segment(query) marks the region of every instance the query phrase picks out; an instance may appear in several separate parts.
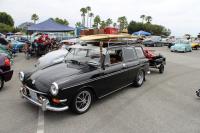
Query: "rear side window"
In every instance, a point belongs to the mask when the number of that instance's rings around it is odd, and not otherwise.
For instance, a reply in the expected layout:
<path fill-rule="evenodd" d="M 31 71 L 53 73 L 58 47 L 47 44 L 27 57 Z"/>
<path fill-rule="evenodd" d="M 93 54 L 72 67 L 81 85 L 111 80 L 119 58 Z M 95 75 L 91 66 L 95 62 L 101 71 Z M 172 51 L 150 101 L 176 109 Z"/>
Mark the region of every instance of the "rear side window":
<path fill-rule="evenodd" d="M 145 56 L 142 48 L 140 47 L 135 47 L 137 55 L 139 58 L 144 58 Z"/>
<path fill-rule="evenodd" d="M 134 48 L 130 47 L 126 47 L 128 48 L 123 48 L 124 60 L 125 62 L 132 61 L 138 58 L 137 57 L 137 56 Z"/>

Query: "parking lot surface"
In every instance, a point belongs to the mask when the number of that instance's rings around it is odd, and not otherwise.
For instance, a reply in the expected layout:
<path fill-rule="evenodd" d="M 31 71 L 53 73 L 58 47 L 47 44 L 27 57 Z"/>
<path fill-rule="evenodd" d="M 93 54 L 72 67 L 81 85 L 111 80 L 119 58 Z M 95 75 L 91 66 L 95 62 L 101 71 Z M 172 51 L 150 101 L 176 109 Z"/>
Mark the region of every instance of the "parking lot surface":
<path fill-rule="evenodd" d="M 200 88 L 200 51 L 195 51 L 188 53 L 171 53 L 167 47 L 161 47 L 157 48 L 151 48 L 167 57 L 167 65 L 164 74 L 160 74 L 156 71 L 152 70 L 151 74 L 147 76 L 147 79 L 141 88 L 135 88 L 131 86 L 95 102 L 89 111 L 82 115 L 78 115 L 74 114 L 69 111 L 61 112 L 43 112 L 37 107 L 22 99 L 19 94 L 20 82 L 18 79 L 18 74 L 21 70 L 32 69 L 37 60 L 35 59 L 26 60 L 24 54 L 19 54 L 15 57 L 13 66 L 14 72 L 13 78 L 10 82 L 6 83 L 4 88 L 0 92 L 0 133 L 95 133 L 156 133 L 200 133 L 200 99 L 195 96 L 195 91 Z"/>

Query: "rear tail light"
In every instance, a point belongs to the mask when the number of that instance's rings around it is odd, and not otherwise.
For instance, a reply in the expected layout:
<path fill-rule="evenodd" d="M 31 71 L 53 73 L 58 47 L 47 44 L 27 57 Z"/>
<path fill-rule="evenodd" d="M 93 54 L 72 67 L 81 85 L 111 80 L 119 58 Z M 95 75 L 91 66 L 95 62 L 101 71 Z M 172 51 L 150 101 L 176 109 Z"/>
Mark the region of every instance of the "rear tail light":
<path fill-rule="evenodd" d="M 5 66 L 10 66 L 11 64 L 10 65 L 10 61 L 7 57 L 4 62 L 5 64 Z"/>

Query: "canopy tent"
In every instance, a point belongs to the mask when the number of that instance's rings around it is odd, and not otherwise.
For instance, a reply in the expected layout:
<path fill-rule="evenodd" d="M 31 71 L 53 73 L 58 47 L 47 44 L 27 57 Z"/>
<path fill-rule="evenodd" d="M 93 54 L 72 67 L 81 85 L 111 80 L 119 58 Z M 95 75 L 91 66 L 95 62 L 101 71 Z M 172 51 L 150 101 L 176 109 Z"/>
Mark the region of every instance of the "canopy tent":
<path fill-rule="evenodd" d="M 63 32 L 74 31 L 74 28 L 70 27 L 65 25 L 59 24 L 52 19 L 51 18 L 43 22 L 33 25 L 29 26 L 27 31 L 31 31 L 42 32 Z"/>
<path fill-rule="evenodd" d="M 147 36 L 151 35 L 151 33 L 141 30 L 137 32 L 132 33 L 134 34 L 132 35 L 137 35 L 141 36 L 142 35 Z"/>

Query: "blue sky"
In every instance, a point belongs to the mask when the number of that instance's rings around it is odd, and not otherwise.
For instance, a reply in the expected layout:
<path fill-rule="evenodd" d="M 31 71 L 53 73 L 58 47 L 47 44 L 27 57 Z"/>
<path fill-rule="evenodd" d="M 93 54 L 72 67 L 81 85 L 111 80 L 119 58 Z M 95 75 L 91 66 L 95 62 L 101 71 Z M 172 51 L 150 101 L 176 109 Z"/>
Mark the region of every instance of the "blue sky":
<path fill-rule="evenodd" d="M 47 19 L 51 17 L 55 17 L 66 18 L 69 22 L 72 27 L 77 21 L 81 21 L 80 10 L 81 7 L 92 6 L 92 12 L 96 15 L 100 15 L 102 19 L 112 18 L 115 22 L 119 16 L 126 16 L 129 21 L 133 20 L 137 21 L 141 21 L 140 16 L 141 14 L 149 15 L 153 17 L 152 23 L 159 24 L 163 25 L 172 30 L 172 35 L 183 36 L 186 32 L 195 36 L 200 32 L 200 7 L 199 9 L 200 1 L 198 0 L 0 0 L 0 12 L 4 11 L 8 13 L 13 17 L 15 21 L 15 25 L 18 25 L 26 21 L 30 21 L 31 15 L 34 13 L 38 14 L 40 19 L 39 22 Z"/>

